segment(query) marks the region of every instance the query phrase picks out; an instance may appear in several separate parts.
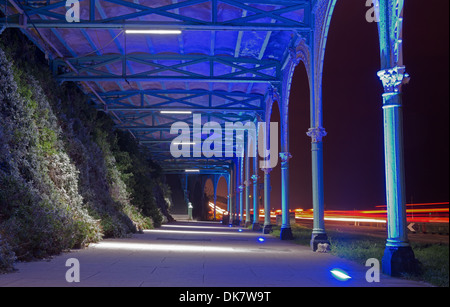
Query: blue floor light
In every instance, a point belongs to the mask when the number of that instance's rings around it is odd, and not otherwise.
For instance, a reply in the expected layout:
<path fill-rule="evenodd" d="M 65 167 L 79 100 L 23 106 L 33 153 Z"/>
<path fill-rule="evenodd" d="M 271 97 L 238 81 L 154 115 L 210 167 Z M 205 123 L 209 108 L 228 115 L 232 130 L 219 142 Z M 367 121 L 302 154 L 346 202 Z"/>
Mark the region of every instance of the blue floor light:
<path fill-rule="evenodd" d="M 333 269 L 330 271 L 333 277 L 340 281 L 346 281 L 352 278 L 348 275 L 348 273 L 341 269 Z"/>

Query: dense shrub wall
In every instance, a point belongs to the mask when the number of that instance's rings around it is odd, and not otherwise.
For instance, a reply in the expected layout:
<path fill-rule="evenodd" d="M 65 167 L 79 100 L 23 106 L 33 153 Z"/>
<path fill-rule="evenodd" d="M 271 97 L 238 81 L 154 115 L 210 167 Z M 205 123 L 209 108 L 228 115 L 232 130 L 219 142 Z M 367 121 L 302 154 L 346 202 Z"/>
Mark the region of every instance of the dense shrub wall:
<path fill-rule="evenodd" d="M 0 37 L 0 270 L 12 269 L 14 260 L 28 260 L 47 257 L 71 248 L 81 247 L 105 237 L 122 237 L 146 228 L 158 227 L 165 218 L 171 218 L 167 211 L 170 204 L 170 190 L 159 174 L 158 166 L 154 164 L 129 134 L 114 131 L 112 120 L 102 112 L 98 112 L 89 104 L 85 95 L 72 83 L 66 83 L 60 86 L 53 80 L 44 57 L 19 31 L 7 30 Z"/>

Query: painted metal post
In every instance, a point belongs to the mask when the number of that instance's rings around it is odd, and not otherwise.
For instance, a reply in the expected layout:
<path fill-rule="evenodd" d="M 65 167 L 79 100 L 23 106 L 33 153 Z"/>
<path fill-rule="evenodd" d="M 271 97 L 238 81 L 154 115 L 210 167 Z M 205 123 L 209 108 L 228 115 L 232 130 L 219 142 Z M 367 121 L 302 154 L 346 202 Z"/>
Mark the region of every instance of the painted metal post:
<path fill-rule="evenodd" d="M 263 169 L 264 173 L 264 209 L 265 213 L 264 226 L 263 233 L 266 234 L 270 233 L 272 230 L 270 211 L 270 192 L 271 188 L 270 179 L 270 172 L 273 170 L 269 168 L 265 168 Z"/>
<path fill-rule="evenodd" d="M 404 175 L 403 148 L 403 136 L 402 117 L 401 94 L 397 93 L 384 93 L 383 99 L 384 135 L 385 159 L 386 191 L 388 214 L 388 233 L 387 246 L 409 246 L 406 223 L 405 188 L 404 184 L 405 180 Z"/>
<path fill-rule="evenodd" d="M 240 167 L 239 158 L 236 159 L 235 168 L 235 177 L 234 175 L 235 183 L 235 212 L 234 225 L 240 226 L 240 222 L 240 174 L 241 172 Z"/>
<path fill-rule="evenodd" d="M 252 230 L 254 231 L 258 231 L 261 229 L 259 221 L 259 213 L 258 192 L 258 158 L 255 156 L 253 159 L 253 173 L 254 173 L 251 177 L 253 181 L 253 219 Z"/>
<path fill-rule="evenodd" d="M 409 77 L 403 65 L 402 48 L 403 6 L 404 0 L 379 0 L 379 16 L 380 22 L 378 23 L 381 55 L 381 69 L 378 74 L 384 88 L 383 101 L 384 138 L 385 169 L 388 228 L 388 234 L 386 246 L 382 262 L 382 272 L 392 276 L 399 276 L 404 273 L 414 273 L 417 269 L 417 262 L 407 236 L 407 218 L 406 209 L 403 131 L 402 97 L 401 90 L 403 84 L 409 82 Z"/>
<path fill-rule="evenodd" d="M 291 228 L 290 221 L 289 189 L 289 161 L 292 157 L 289 151 L 289 99 L 293 75 L 296 67 L 300 61 L 294 48 L 289 48 L 289 55 L 290 55 L 287 67 L 283 71 L 283 80 L 279 94 L 281 121 L 281 153 L 279 154 L 281 159 L 281 188 L 282 224 L 280 234 L 280 240 L 292 240 L 294 239 Z"/>
<path fill-rule="evenodd" d="M 239 193 L 240 207 L 239 222 L 239 226 L 241 226 L 244 222 L 244 213 L 243 209 L 244 197 L 244 185 L 241 184 L 239 187 Z"/>
<path fill-rule="evenodd" d="M 217 203 L 217 193 L 218 183 L 220 179 L 220 176 L 218 175 L 214 175 L 213 180 L 214 198 L 214 219 L 212 220 L 216 221 L 217 219 L 217 209 L 216 211 Z"/>
<path fill-rule="evenodd" d="M 280 237 L 281 240 L 292 240 L 293 236 L 290 223 L 289 197 L 289 161 L 292 157 L 290 153 L 286 152 L 280 153 L 281 163 L 281 179 L 282 185 L 281 189 L 282 205 L 282 221 Z"/>
<path fill-rule="evenodd" d="M 252 222 L 250 216 L 250 161 L 249 154 L 246 154 L 245 159 L 245 183 L 244 181 L 245 187 L 245 213 L 246 211 L 245 227 L 246 227 L 250 226 Z"/>
<path fill-rule="evenodd" d="M 330 244 L 325 230 L 324 217 L 324 196 L 323 173 L 323 145 L 322 138 L 327 135 L 323 127 L 309 129 L 307 135 L 312 138 L 311 148 L 312 156 L 312 175 L 313 209 L 313 230 L 310 245 L 312 250 L 316 252 L 318 244 Z"/>
<path fill-rule="evenodd" d="M 229 193 L 228 198 L 229 208 L 228 213 L 229 211 L 229 225 L 232 225 L 234 219 L 233 218 L 234 211 L 233 208 L 233 195 L 234 189 L 233 178 L 233 174 L 234 170 L 232 169 L 231 168 L 229 175 L 228 173 L 229 181 Z"/>
<path fill-rule="evenodd" d="M 319 244 L 325 244 L 330 245 L 325 229 L 324 216 L 324 194 L 323 171 L 323 139 L 327 134 L 322 125 L 323 120 L 322 115 L 322 80 L 321 73 L 315 73 L 322 71 L 321 66 L 314 62 L 309 62 L 308 71 L 310 82 L 310 115 L 311 127 L 306 134 L 311 138 L 312 177 L 313 218 L 313 229 L 310 242 L 311 249 L 316 252 Z M 313 53 L 320 53 L 320 49 L 313 48 Z"/>
<path fill-rule="evenodd" d="M 243 169 L 244 157 L 240 157 L 239 160 L 239 201 L 240 205 L 239 210 L 239 226 L 241 226 L 244 220 L 243 212 L 244 195 L 243 190 L 244 192 L 243 177 Z"/>
<path fill-rule="evenodd" d="M 383 94 L 384 141 L 385 161 L 386 192 L 388 223 L 388 236 L 384 255 L 382 268 L 384 273 L 393 276 L 398 276 L 406 272 L 412 272 L 417 271 L 415 257 L 409 242 L 407 232 L 407 221 L 405 191 L 405 179 L 403 154 L 402 99 L 401 93 L 390 93 L 388 92 Z"/>
<path fill-rule="evenodd" d="M 217 198 L 217 191 L 215 187 L 214 192 L 214 213 L 213 220 L 216 221 L 216 214 Z"/>

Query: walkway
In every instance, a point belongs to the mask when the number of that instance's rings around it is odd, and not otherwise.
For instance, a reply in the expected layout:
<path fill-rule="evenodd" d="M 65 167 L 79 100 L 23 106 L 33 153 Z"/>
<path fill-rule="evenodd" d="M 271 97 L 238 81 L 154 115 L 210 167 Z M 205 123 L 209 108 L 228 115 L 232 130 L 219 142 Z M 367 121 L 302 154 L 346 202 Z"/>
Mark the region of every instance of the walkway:
<path fill-rule="evenodd" d="M 18 272 L 0 276 L 0 286 L 74 286 L 89 287 L 93 286 L 168 287 L 301 287 L 340 286 L 386 286 L 390 287 L 401 286 L 426 286 L 426 284 L 383 276 L 380 283 L 368 283 L 365 279 L 367 268 L 328 254 L 313 253 L 306 247 L 283 241 L 268 235 L 264 236 L 265 242 L 258 241 L 260 234 L 244 229 L 226 227 L 215 223 L 177 222 L 165 225 L 159 229 L 147 231 L 143 234 L 134 235 L 128 239 L 108 239 L 83 250 L 77 250 L 55 257 L 51 260 L 17 264 Z M 68 258 L 77 258 L 80 264 L 80 283 L 67 283 L 65 277 L 68 267 L 64 266 Z M 329 272 L 334 268 L 344 269 L 352 278 L 345 282 L 336 280 Z"/>

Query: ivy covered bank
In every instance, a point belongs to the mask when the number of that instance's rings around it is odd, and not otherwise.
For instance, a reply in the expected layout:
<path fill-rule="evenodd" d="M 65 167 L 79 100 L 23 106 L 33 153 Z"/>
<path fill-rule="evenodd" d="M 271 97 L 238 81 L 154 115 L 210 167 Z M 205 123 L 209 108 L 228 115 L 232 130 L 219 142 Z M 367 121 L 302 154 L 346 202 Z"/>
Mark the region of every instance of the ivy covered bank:
<path fill-rule="evenodd" d="M 0 271 L 13 270 L 15 260 L 25 261 L 45 258 L 73 248 L 80 248 L 106 237 L 122 237 L 153 227 L 159 227 L 165 218 L 170 220 L 171 193 L 158 166 L 153 163 L 129 134 L 114 130 L 112 121 L 106 114 L 96 111 L 87 98 L 74 83 L 57 84 L 53 79 L 44 55 L 17 30 L 6 30 L 0 37 Z"/>

